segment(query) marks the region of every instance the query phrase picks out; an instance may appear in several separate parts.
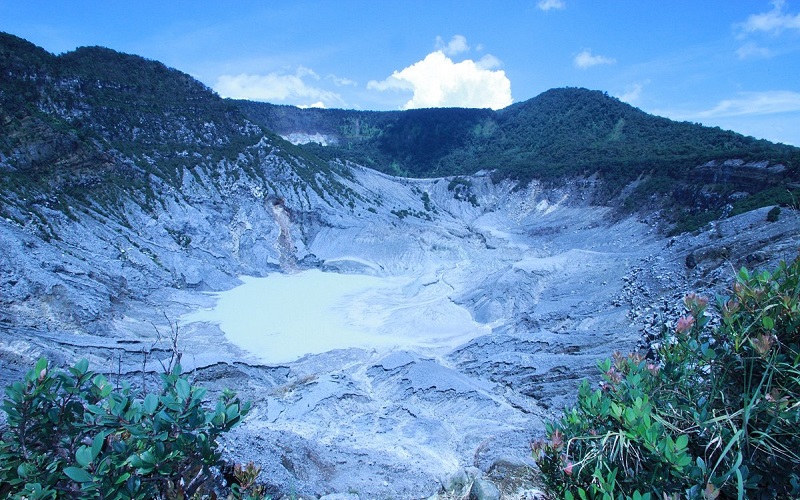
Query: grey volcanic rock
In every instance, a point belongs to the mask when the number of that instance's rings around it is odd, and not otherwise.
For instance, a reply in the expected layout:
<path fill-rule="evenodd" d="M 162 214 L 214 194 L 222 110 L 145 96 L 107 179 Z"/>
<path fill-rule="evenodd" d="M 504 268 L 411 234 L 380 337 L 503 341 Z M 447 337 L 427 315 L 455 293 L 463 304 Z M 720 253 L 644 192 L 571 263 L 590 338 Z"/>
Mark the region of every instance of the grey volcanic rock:
<path fill-rule="evenodd" d="M 255 403 L 252 414 L 224 441 L 227 460 L 257 463 L 272 493 L 331 498 L 424 498 L 443 490 L 465 468 L 506 477 L 531 465 L 528 442 L 543 432 L 543 422 L 573 400 L 580 379 L 595 377 L 595 362 L 616 350 L 630 351 L 661 318 L 678 311 L 681 295 L 699 285 L 708 292 L 723 284 L 732 263 L 755 261 L 766 265 L 797 250 L 798 214 L 787 209 L 777 223 L 766 223 L 766 209 L 724 221 L 712 231 L 667 240 L 637 219 L 612 219 L 607 208 L 590 205 L 591 193 L 580 183 L 546 191 L 534 183 L 522 190 L 509 181 L 494 183 L 488 175 L 465 176 L 458 191 L 450 190 L 450 179 L 398 179 L 353 165 L 339 165 L 331 173 L 319 174 L 317 188 L 299 180 L 295 165 L 279 155 L 266 138 L 246 151 L 270 180 L 268 184 L 246 174 L 229 175 L 237 165 L 221 166 L 218 179 L 204 169 L 184 173 L 181 190 L 160 184 L 156 208 L 146 209 L 134 199 L 121 200 L 116 214 L 90 202 L 70 217 L 55 209 L 41 211 L 55 237 L 42 238 L 41 221 L 10 206 L 14 218 L 0 219 L 0 378 L 4 384 L 16 379 L 42 354 L 61 364 L 86 356 L 95 368 L 140 379 L 142 364 L 151 375 L 160 371 L 159 359 L 169 356 L 168 337 L 177 331 L 185 368 L 214 392 L 230 386 Z M 425 305 L 439 300 L 465 310 L 487 332 L 462 343 L 398 348 L 343 348 L 272 366 L 228 339 L 216 324 L 179 322 L 185 314 L 214 305 L 214 293 L 237 287 L 241 277 L 296 272 L 313 267 L 332 272 L 406 279 L 403 291 L 417 306 L 403 309 L 404 320 L 424 325 L 442 311 Z M 497 498 L 491 482 L 472 485 L 485 498 Z M 694 255 L 695 268 L 684 266 L 688 254 Z"/>
<path fill-rule="evenodd" d="M 788 170 L 785 165 L 778 163 L 771 163 L 767 161 L 756 161 L 746 162 L 742 160 L 728 160 L 724 161 L 710 161 L 695 168 L 695 172 L 703 183 L 732 184 L 745 191 L 760 190 L 767 186 L 778 184 L 785 176 Z"/>
<path fill-rule="evenodd" d="M 482 478 L 477 478 L 474 482 L 470 491 L 470 500 L 499 500 L 501 496 L 500 490 L 489 480 Z"/>

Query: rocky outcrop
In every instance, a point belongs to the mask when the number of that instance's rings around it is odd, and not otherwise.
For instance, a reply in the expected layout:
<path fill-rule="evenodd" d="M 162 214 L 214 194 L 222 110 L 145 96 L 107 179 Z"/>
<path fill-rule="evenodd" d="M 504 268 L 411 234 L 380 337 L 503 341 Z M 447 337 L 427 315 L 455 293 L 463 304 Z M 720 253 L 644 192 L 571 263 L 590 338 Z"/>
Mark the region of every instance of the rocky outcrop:
<path fill-rule="evenodd" d="M 757 192 L 771 186 L 778 185 L 785 181 L 789 170 L 786 166 L 780 163 L 772 163 L 768 161 L 746 161 L 737 159 L 723 161 L 713 160 L 699 166 L 694 169 L 698 181 L 704 184 L 734 185 L 736 190 L 751 193 Z"/>

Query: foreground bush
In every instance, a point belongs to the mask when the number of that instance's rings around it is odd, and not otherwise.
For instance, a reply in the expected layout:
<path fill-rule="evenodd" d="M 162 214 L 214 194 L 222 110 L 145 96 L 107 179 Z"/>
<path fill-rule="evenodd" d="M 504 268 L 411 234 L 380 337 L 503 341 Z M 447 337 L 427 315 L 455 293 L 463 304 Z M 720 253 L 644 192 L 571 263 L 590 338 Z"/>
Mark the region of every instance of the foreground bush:
<path fill-rule="evenodd" d="M 2 406 L 7 415 L 8 427 L 0 439 L 0 497 L 25 498 L 87 497 L 92 498 L 188 498 L 201 492 L 212 476 L 210 467 L 218 463 L 217 438 L 240 422 L 249 410 L 251 404 L 242 402 L 227 390 L 220 398 L 212 411 L 203 408 L 205 389 L 192 387 L 178 364 L 161 376 L 161 391 L 157 394 L 140 394 L 127 385 L 117 390 L 104 376 L 89 371 L 85 359 L 66 370 L 52 370 L 45 359 L 40 359 L 23 380 L 8 387 Z M 246 472 L 253 475 L 252 466 Z"/>
<path fill-rule="evenodd" d="M 692 294 L 685 299 L 686 313 L 673 329 L 666 330 L 655 361 L 636 355 L 614 357 L 599 364 L 604 380 L 599 390 L 592 390 L 586 381 L 580 388 L 577 405 L 565 411 L 559 421 L 547 423 L 547 438 L 532 445 L 534 455 L 548 489 L 555 497 L 572 498 L 794 498 L 800 496 L 800 271 L 800 257 L 790 264 L 781 263 L 775 272 L 752 275 L 744 269 L 740 271 L 729 298 L 718 298 L 719 325 L 710 326 L 706 299 Z"/>

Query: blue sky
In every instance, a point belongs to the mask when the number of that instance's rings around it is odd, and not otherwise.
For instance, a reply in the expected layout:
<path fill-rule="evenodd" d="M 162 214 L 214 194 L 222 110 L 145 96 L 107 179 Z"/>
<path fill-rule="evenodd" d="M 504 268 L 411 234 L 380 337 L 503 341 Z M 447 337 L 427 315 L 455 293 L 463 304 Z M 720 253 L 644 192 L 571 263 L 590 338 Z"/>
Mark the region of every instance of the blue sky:
<path fill-rule="evenodd" d="M 223 96 L 297 105 L 379 110 L 443 106 L 500 107 L 532 98 L 549 88 L 571 86 L 602 90 L 650 113 L 725 128 L 753 136 L 800 146 L 800 0 L 673 0 L 657 2 L 641 0 L 438 0 L 236 1 L 74 1 L 0 0 L 0 30 L 20 36 L 56 54 L 85 45 L 99 45 L 157 60 L 196 77 Z"/>

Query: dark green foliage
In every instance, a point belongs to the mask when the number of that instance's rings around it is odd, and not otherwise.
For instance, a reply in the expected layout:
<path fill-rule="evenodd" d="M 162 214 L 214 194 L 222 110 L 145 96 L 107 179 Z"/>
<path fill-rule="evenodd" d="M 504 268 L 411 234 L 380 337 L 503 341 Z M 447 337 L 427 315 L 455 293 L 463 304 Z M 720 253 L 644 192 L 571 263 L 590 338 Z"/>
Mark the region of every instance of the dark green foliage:
<path fill-rule="evenodd" d="M 676 222 L 669 234 L 674 235 L 699 229 L 711 222 L 725 217 L 737 215 L 766 206 L 779 205 L 773 208 L 780 214 L 780 206 L 789 207 L 796 207 L 796 202 L 800 197 L 800 189 L 789 190 L 784 186 L 774 186 L 755 193 L 755 194 L 736 200 L 726 208 L 723 204 L 727 199 L 723 196 L 712 196 L 707 193 L 700 199 L 689 196 L 690 202 L 680 203 L 683 195 L 676 190 L 672 192 L 673 199 L 667 207 L 678 214 L 671 217 Z M 686 205 L 693 206 L 695 209 L 686 209 Z"/>
<path fill-rule="evenodd" d="M 734 208 L 732 211 L 732 215 L 743 213 L 758 208 L 772 205 L 776 205 L 786 207 L 797 207 L 797 204 L 800 199 L 800 189 L 789 190 L 784 187 L 773 187 L 762 191 L 734 203 Z"/>
<path fill-rule="evenodd" d="M 449 181 L 447 190 L 456 192 L 460 189 L 469 189 L 472 187 L 472 183 L 470 180 L 459 177 L 455 177 Z"/>
<path fill-rule="evenodd" d="M 461 201 L 468 201 L 475 207 L 479 206 L 476 195 L 472 191 L 473 183 L 467 179 L 460 177 L 455 177 L 448 183 L 448 191 L 453 192 L 454 199 Z"/>
<path fill-rule="evenodd" d="M 678 216 L 675 224 L 672 230 L 668 232 L 668 236 L 672 236 L 687 232 L 693 231 L 703 227 L 707 224 L 721 217 L 721 212 L 717 210 L 703 210 L 684 213 Z"/>
<path fill-rule="evenodd" d="M 85 124 L 106 139 L 121 145 L 135 143 L 137 147 L 154 146 L 198 145 L 211 148 L 228 145 L 231 140 L 242 134 L 238 113 L 235 108 L 221 99 L 194 78 L 157 62 L 99 47 L 83 47 L 58 57 L 55 75 L 63 81 L 76 83 L 64 83 L 62 95 L 68 106 L 70 99 L 76 110 L 91 111 L 91 123 Z M 85 97 L 73 101 L 75 93 Z M 65 118 L 72 121 L 68 113 Z"/>
<path fill-rule="evenodd" d="M 431 215 L 425 212 L 417 211 L 410 209 L 403 209 L 399 210 L 392 210 L 390 213 L 401 219 L 403 219 L 410 216 L 430 221 L 432 219 Z"/>
<path fill-rule="evenodd" d="M 472 173 L 484 169 L 496 170 L 496 176 L 516 178 L 524 182 L 534 179 L 554 180 L 565 176 L 600 174 L 608 181 L 611 195 L 644 173 L 679 180 L 690 169 L 714 159 L 768 160 L 793 164 L 800 158 L 799 148 L 773 144 L 719 129 L 652 116 L 598 91 L 568 88 L 550 90 L 532 99 L 498 111 L 471 109 L 425 109 L 383 113 L 337 110 L 300 110 L 292 107 L 242 101 L 234 101 L 254 121 L 281 134 L 303 131 L 328 134 L 340 140 L 337 145 L 313 148 L 328 150 L 328 155 L 349 158 L 390 173 L 392 161 L 415 176 L 442 176 Z M 351 133 L 349 123 L 359 123 L 357 130 L 368 129 L 369 133 Z"/>
<path fill-rule="evenodd" d="M 559 498 L 635 498 L 643 493 L 653 497 L 723 498 L 797 498 L 800 493 L 800 257 L 790 264 L 781 263 L 775 273 L 752 274 L 742 268 L 728 298 L 718 298 L 719 325 L 711 326 L 706 299 L 690 294 L 685 301 L 687 312 L 672 329 L 665 328 L 664 338 L 655 360 L 618 355 L 599 364 L 604 380 L 601 389 L 592 390 L 587 382 L 581 386 L 577 406 L 567 410 L 558 421 L 547 423 L 547 439 L 533 444 L 534 454 L 548 488 Z"/>
<path fill-rule="evenodd" d="M 183 231 L 173 230 L 169 228 L 166 228 L 167 233 L 169 234 L 178 245 L 184 248 L 188 248 L 192 240 L 190 236 Z"/>
<path fill-rule="evenodd" d="M 432 211 L 436 211 L 435 207 L 434 207 L 430 198 L 430 196 L 427 191 L 422 193 L 421 198 L 423 202 L 425 210 L 429 212 Z"/>
<path fill-rule="evenodd" d="M 89 498 L 187 498 L 203 491 L 211 477 L 210 467 L 219 463 L 218 437 L 239 423 L 249 410 L 251 404 L 241 402 L 233 393 L 225 391 L 212 410 L 204 407 L 205 389 L 193 387 L 178 365 L 162 376 L 160 393 L 142 394 L 127 385 L 117 389 L 103 376 L 90 371 L 84 359 L 66 370 L 54 370 L 41 358 L 23 380 L 8 386 L 2 408 L 8 416 L 8 427 L 0 440 L 0 496 L 18 498 L 84 497 Z"/>

